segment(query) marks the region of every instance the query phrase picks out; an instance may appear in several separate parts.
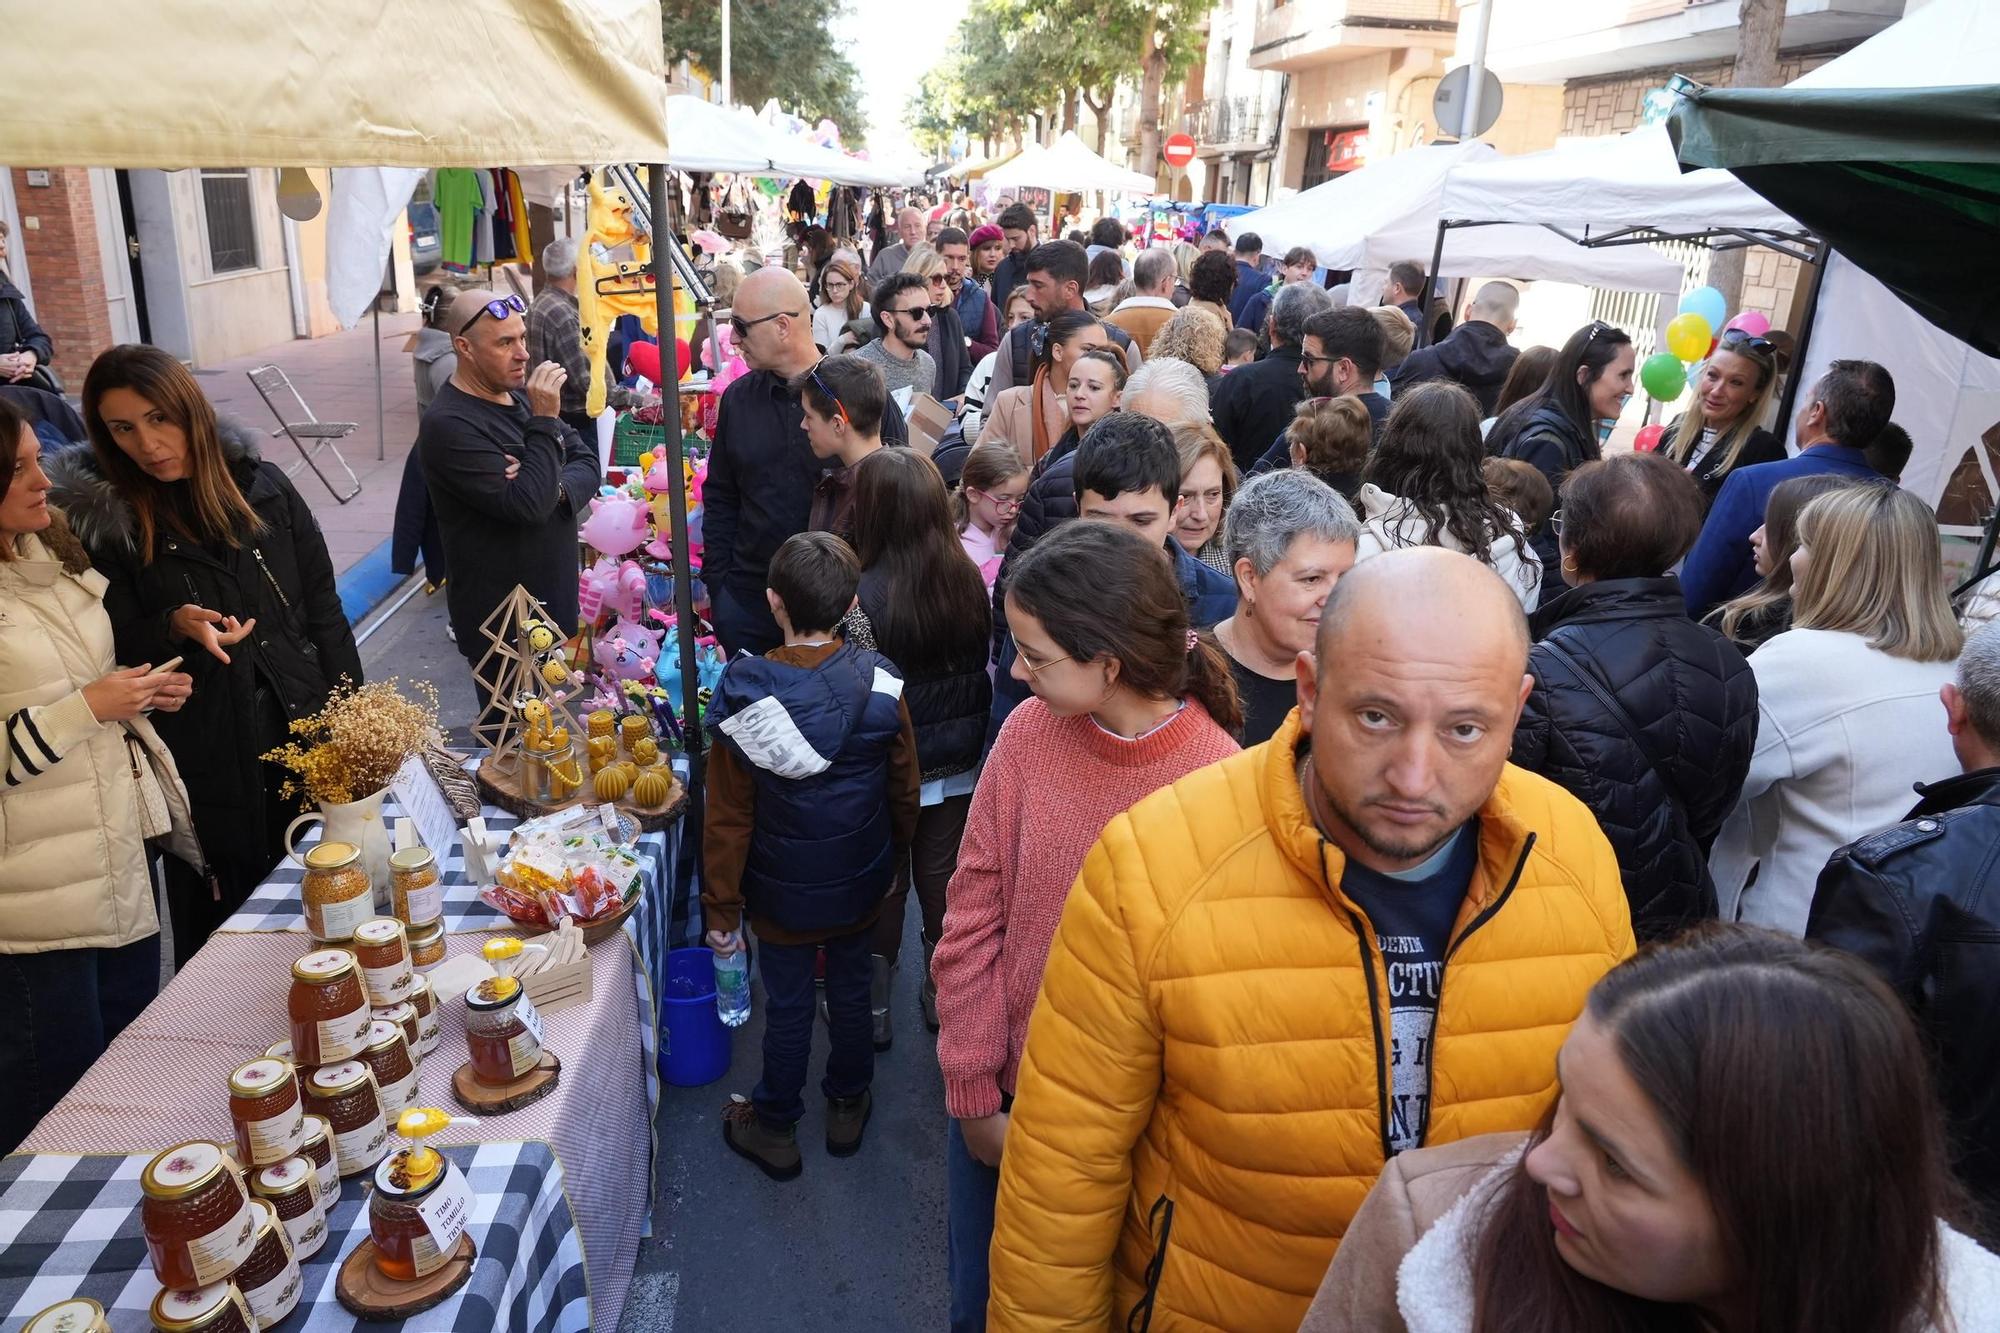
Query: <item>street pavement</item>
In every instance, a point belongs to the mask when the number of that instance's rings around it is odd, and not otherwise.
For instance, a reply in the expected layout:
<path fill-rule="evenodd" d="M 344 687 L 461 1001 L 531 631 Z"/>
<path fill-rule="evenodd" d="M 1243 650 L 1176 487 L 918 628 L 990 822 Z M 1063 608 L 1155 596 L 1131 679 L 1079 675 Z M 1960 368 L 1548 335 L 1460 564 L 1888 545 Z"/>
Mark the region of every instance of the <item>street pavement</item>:
<path fill-rule="evenodd" d="M 762 1333 L 766 1330 L 847 1329 L 883 1333 L 930 1333 L 947 1325 L 944 1165 L 945 1118 L 933 1036 L 921 1024 L 916 997 L 921 954 L 915 904 L 911 901 L 894 996 L 895 1045 L 877 1057 L 873 1113 L 863 1148 L 854 1158 L 835 1159 L 824 1152 L 824 1100 L 816 1094 L 827 1046 L 824 1027 L 816 1027 L 816 1048 L 800 1137 L 806 1165 L 799 1180 L 778 1184 L 724 1146 L 718 1114 L 732 1092 L 749 1093 L 759 1075 L 763 993 L 754 987 L 752 1019 L 733 1034 L 733 1064 L 722 1080 L 702 1088 L 665 1088 L 656 1128 L 658 1155 L 653 1236 L 643 1241 L 620 1333 Z M 369 633 L 361 652 L 368 678 L 429 679 L 440 695 L 441 720 L 462 739 L 476 708 L 467 666 L 445 633 L 444 595 L 419 592 Z"/>

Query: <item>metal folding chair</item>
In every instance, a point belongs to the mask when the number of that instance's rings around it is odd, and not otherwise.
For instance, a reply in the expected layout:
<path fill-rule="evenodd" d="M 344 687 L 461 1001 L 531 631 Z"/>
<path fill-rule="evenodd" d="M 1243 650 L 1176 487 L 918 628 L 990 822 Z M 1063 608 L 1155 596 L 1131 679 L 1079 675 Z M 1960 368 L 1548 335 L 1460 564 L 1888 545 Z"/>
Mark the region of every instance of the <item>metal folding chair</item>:
<path fill-rule="evenodd" d="M 358 495 L 362 484 L 337 447 L 337 440 L 353 434 L 358 423 L 322 422 L 315 415 L 282 369 L 274 365 L 263 365 L 247 372 L 252 384 L 280 423 L 280 427 L 270 433 L 273 439 L 283 436 L 292 440 L 301 458 L 285 469 L 287 477 L 295 477 L 302 467 L 309 467 L 339 503 L 345 504 Z M 319 463 L 317 456 L 328 451 L 346 476 L 350 488 L 343 494 Z M 288 395 L 292 406 L 291 411 L 280 405 L 280 399 Z"/>

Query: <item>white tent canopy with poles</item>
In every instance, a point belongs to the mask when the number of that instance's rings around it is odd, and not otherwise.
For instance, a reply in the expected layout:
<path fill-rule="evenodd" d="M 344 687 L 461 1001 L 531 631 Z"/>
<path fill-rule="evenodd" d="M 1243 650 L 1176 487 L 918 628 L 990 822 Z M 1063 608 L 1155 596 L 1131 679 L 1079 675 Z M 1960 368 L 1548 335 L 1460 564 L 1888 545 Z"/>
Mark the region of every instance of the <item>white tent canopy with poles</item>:
<path fill-rule="evenodd" d="M 1105 191 L 1148 194 L 1158 193 L 1158 185 L 1150 175 L 1117 165 L 1090 150 L 1073 131 L 1065 131 L 1054 145 L 1045 148 L 1034 144 L 1010 161 L 986 174 L 987 185 L 998 188 L 1041 187 L 1056 191 Z"/>

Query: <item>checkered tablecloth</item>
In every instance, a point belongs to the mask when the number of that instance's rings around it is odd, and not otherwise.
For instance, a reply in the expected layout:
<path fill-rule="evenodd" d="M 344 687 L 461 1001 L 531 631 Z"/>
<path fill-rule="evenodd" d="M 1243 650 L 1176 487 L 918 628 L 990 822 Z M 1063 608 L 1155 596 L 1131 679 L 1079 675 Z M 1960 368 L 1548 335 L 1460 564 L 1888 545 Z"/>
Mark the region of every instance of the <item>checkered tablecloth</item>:
<path fill-rule="evenodd" d="M 0 1324 L 15 1330 L 40 1309 L 73 1296 L 90 1297 L 104 1306 L 116 1333 L 144 1333 L 152 1327 L 147 1313 L 159 1287 L 148 1261 L 140 1218 L 140 1174 L 151 1155 L 95 1156 L 19 1154 L 0 1161 Z M 411 1333 L 590 1330 L 591 1304 L 580 1235 L 566 1198 L 564 1170 L 547 1143 L 488 1142 L 442 1149 L 466 1174 L 476 1199 L 470 1230 L 478 1249 L 469 1282 L 444 1303 L 415 1317 L 362 1327 Z M 368 1234 L 365 1194 L 358 1180 L 348 1180 L 331 1214 L 327 1244 L 302 1266 L 302 1301 L 283 1326 L 292 1333 L 351 1333 L 358 1321 L 339 1304 L 335 1291 L 338 1266 Z"/>

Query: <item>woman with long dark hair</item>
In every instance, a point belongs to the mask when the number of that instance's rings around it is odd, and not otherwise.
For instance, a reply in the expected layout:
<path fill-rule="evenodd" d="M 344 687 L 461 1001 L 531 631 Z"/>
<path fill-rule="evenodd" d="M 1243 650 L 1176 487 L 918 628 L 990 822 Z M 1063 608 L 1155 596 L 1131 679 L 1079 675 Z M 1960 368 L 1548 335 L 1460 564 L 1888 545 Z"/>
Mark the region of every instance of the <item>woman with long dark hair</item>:
<path fill-rule="evenodd" d="M 1631 395 L 1636 361 L 1630 336 L 1615 326 L 1600 320 L 1577 331 L 1565 342 L 1541 387 L 1501 415 L 1486 439 L 1489 452 L 1534 464 L 1557 495 L 1570 470 L 1601 456 L 1601 440 Z M 1541 597 L 1545 600 L 1563 591 L 1558 544 L 1552 526 L 1535 536 L 1533 546 L 1542 563 Z"/>
<path fill-rule="evenodd" d="M 1533 1135 L 1485 1135 L 1394 1157 L 1350 1225 L 1300 1333 L 1408 1328 L 1401 1311 L 1424 1312 L 1424 1330 L 1481 1333 L 1959 1333 L 1992 1326 L 2000 1260 L 1948 1225 L 1958 1200 L 1922 1046 L 1904 1006 L 1858 959 L 1761 930 L 1712 925 L 1646 948 L 1599 980 L 1557 1058 L 1562 1097 Z"/>
<path fill-rule="evenodd" d="M 1006 1124 L 1031 1011 L 1064 902 L 1091 847 L 1110 820 L 1143 797 L 1238 749 L 1229 734 L 1242 722 L 1229 667 L 1214 643 L 1191 630 L 1185 595 L 1159 545 L 1121 522 L 1076 520 L 1056 528 L 1017 561 L 1003 599 L 1017 653 L 1011 673 L 1034 694 L 1007 717 L 979 778 L 950 890 L 944 937 L 933 959 L 942 1027 L 938 1048 L 951 1124 L 946 1155 L 952 1329 L 980 1328 L 987 1301 L 987 1260 Z"/>
<path fill-rule="evenodd" d="M 1355 502 L 1362 524 L 1356 563 L 1387 550 L 1428 545 L 1463 552 L 1495 569 L 1528 608 L 1534 607 L 1538 585 L 1548 576 L 1534 556 L 1519 518 L 1492 499 L 1483 474 L 1485 452 L 1478 434 L 1478 402 L 1466 389 L 1445 380 L 1416 385 L 1397 397 L 1381 439 L 1367 463 Z"/>
<path fill-rule="evenodd" d="M 1783 442 L 1761 424 L 1777 390 L 1777 346 L 1769 340 L 1740 330 L 1727 330 L 1691 382 L 1693 396 L 1686 411 L 1667 425 L 1660 453 L 1686 469 L 1698 480 L 1706 500 L 1712 503 L 1731 470 L 1781 460 L 1787 456 Z"/>
<path fill-rule="evenodd" d="M 1002 441 L 1013 445 L 1030 467 L 1050 453 L 1077 424 L 1067 394 L 1071 373 L 1078 358 L 1092 349 L 1111 345 L 1100 318 L 1086 311 L 1065 311 L 1037 329 L 1033 340 L 1034 370 L 1030 384 L 1001 391 L 989 407 L 977 443 Z M 1123 389 L 1122 371 L 1116 382 Z"/>
<path fill-rule="evenodd" d="M 1544 345 L 1537 345 L 1520 351 L 1504 380 L 1492 415 L 1481 421 L 1482 438 L 1489 437 L 1493 426 L 1507 410 L 1543 385 L 1557 357 L 1557 349 Z"/>
<path fill-rule="evenodd" d="M 290 722 L 320 710 L 335 684 L 362 682 L 361 664 L 323 536 L 309 508 L 279 467 L 261 459 L 253 431 L 220 421 L 192 375 L 175 357 L 150 346 L 122 345 L 100 355 L 85 377 L 81 407 L 92 441 L 50 460 L 57 499 L 109 586 L 104 596 L 122 661 L 158 663 L 181 657 L 194 689 L 186 708 L 154 719 L 186 783 L 213 884 L 170 857 L 166 877 L 177 964 L 185 961 L 270 872 L 283 854 L 284 828 L 303 807 L 278 791 L 284 772 L 260 757 L 286 741 Z"/>
<path fill-rule="evenodd" d="M 877 1049 L 887 1049 L 892 1033 L 889 999 L 900 949 L 907 897 L 914 879 L 921 913 L 925 971 L 919 997 L 927 1026 L 936 1031 L 935 989 L 928 966 L 944 926 L 946 896 L 972 796 L 991 702 L 991 682 L 987 672 L 991 619 L 987 588 L 959 542 L 942 480 L 928 459 L 910 450 L 880 450 L 859 465 L 855 482 L 855 538 L 862 570 L 855 608 L 843 626 L 849 641 L 884 654 L 901 672 L 922 773 L 921 810 L 908 864 L 900 867 L 873 931 L 875 1039 Z"/>

